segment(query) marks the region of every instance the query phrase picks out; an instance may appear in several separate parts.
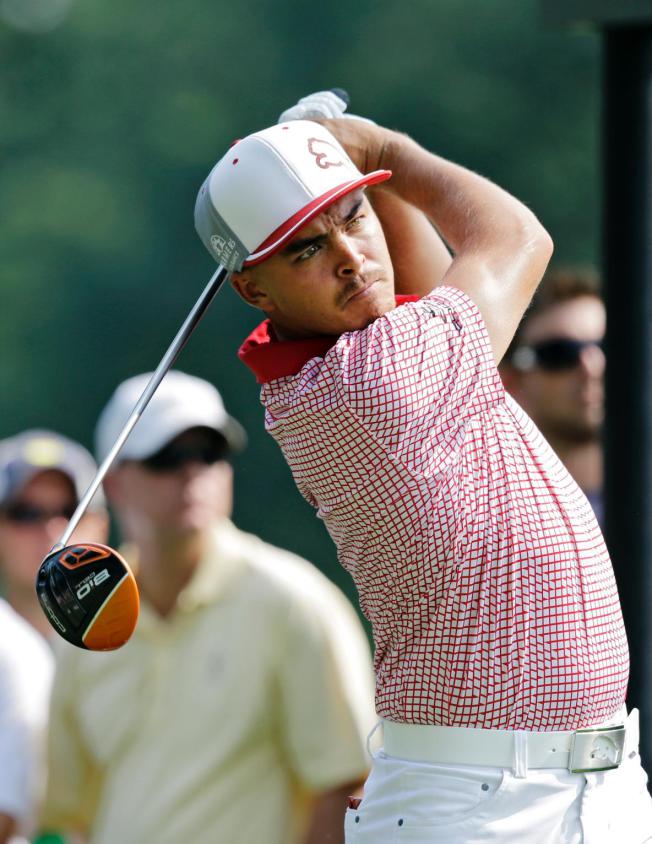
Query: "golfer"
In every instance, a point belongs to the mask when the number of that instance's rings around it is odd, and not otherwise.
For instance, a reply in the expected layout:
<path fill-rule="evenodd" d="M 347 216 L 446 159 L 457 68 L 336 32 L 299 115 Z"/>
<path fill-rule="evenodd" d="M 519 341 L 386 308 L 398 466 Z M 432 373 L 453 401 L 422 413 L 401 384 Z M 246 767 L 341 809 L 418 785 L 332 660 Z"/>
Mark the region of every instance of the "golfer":
<path fill-rule="evenodd" d="M 553 842 L 635 844 L 652 839 L 652 808 L 638 754 L 637 713 L 623 709 L 628 673 L 628 650 L 611 563 L 590 505 L 532 422 L 503 389 L 497 367 L 547 265 L 552 249 L 551 239 L 529 209 L 490 181 L 428 152 L 403 135 L 359 120 L 305 121 L 286 122 L 239 140 L 214 167 L 199 193 L 195 214 L 198 233 L 217 261 L 232 269 L 232 284 L 241 297 L 268 317 L 243 344 L 239 355 L 261 381 L 266 428 L 279 444 L 300 490 L 325 523 L 356 586 L 375 639 L 376 707 L 382 723 L 383 749 L 376 754 L 362 802 L 352 800 L 344 821 L 348 844 L 499 842 L 506 844 Z M 432 223 L 454 256 L 441 276 L 441 244 Z"/>

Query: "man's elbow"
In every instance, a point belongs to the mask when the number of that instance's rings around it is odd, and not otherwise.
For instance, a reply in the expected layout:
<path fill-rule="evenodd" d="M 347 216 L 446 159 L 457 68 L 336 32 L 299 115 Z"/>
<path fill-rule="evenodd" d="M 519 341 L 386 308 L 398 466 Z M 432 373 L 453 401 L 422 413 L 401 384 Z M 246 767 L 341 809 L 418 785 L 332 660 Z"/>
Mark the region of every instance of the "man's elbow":
<path fill-rule="evenodd" d="M 529 218 L 524 224 L 521 233 L 522 244 L 521 249 L 523 253 L 530 257 L 533 262 L 542 263 L 544 270 L 547 265 L 554 251 L 554 244 L 550 235 L 546 229 L 533 214 L 529 213 Z"/>
<path fill-rule="evenodd" d="M 544 274 L 554 250 L 554 243 L 549 233 L 533 214 L 529 214 L 520 231 L 513 252 L 514 261 L 513 266 L 516 271 L 515 276 L 521 279 L 521 285 L 530 297 L 534 292 Z"/>

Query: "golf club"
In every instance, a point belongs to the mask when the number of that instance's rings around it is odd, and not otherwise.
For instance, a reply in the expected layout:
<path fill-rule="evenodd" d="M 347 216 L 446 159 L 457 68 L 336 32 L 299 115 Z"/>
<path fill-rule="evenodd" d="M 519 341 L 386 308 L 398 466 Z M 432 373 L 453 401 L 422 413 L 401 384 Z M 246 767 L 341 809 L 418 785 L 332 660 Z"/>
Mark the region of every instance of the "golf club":
<path fill-rule="evenodd" d="M 219 265 L 172 342 L 142 393 L 113 446 L 101 464 L 94 479 L 80 501 L 62 536 L 42 562 L 37 575 L 36 590 L 39 601 L 49 622 L 62 637 L 78 647 L 93 650 L 112 650 L 124 644 L 132 634 L 138 619 L 139 599 L 136 581 L 126 561 L 114 550 L 107 546 L 94 543 L 67 544 L 103 479 L 166 373 L 170 369 L 230 271 L 228 267 Z M 349 106 L 349 94 L 339 87 L 331 91 Z"/>
<path fill-rule="evenodd" d="M 127 641 L 135 628 L 139 611 L 139 596 L 134 576 L 127 562 L 114 550 L 107 546 L 96 543 L 67 544 L 111 465 L 167 372 L 171 367 L 229 274 L 228 270 L 220 264 L 176 335 L 147 384 L 114 444 L 98 469 L 97 474 L 80 500 L 63 534 L 41 563 L 36 580 L 36 592 L 44 613 L 56 631 L 65 639 L 80 648 L 103 651 L 116 649 Z"/>

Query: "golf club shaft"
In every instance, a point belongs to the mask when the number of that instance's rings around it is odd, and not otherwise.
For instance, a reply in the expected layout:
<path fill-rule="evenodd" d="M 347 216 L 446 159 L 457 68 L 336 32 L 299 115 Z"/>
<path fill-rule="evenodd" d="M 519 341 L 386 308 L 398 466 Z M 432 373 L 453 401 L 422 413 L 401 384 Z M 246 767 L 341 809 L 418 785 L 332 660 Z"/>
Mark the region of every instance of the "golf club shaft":
<path fill-rule="evenodd" d="M 174 363 L 195 328 L 228 275 L 228 271 L 220 265 L 213 275 L 185 320 L 147 384 L 113 446 L 101 464 L 96 475 L 78 504 L 60 540 L 52 547 L 50 554 L 65 547 L 107 472 L 165 375 Z"/>

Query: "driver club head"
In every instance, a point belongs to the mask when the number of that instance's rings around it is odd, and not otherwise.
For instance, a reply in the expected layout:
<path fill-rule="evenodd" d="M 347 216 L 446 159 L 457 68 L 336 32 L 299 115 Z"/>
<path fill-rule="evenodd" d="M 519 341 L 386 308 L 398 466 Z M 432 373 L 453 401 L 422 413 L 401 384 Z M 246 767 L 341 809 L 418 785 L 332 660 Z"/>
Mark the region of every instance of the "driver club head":
<path fill-rule="evenodd" d="M 105 651 L 117 649 L 129 639 L 135 628 L 139 612 L 139 593 L 134 576 L 127 562 L 112 548 L 98 543 L 79 543 L 51 551 L 41 564 L 36 578 L 36 591 L 40 604 L 53 627 L 62 637 L 75 646 L 88 650 Z"/>

